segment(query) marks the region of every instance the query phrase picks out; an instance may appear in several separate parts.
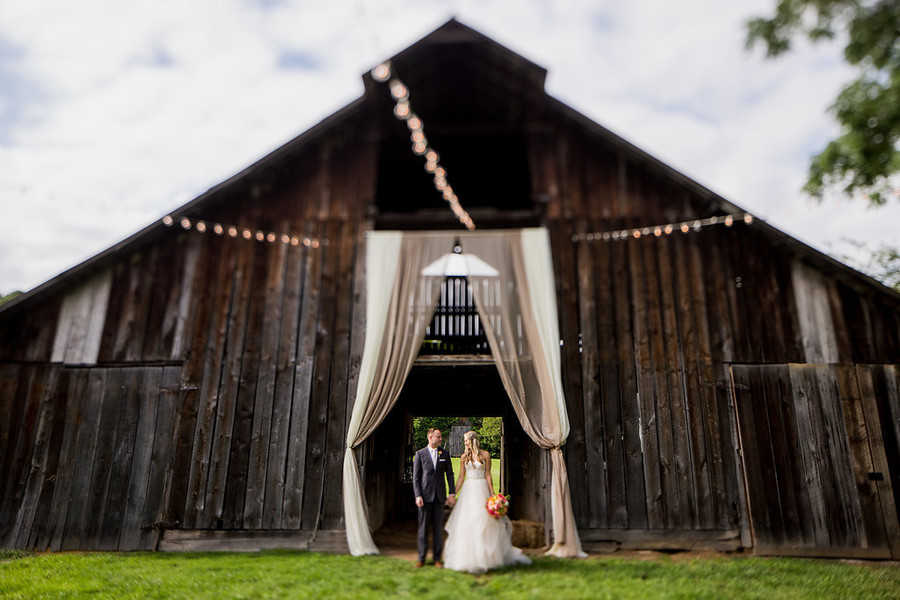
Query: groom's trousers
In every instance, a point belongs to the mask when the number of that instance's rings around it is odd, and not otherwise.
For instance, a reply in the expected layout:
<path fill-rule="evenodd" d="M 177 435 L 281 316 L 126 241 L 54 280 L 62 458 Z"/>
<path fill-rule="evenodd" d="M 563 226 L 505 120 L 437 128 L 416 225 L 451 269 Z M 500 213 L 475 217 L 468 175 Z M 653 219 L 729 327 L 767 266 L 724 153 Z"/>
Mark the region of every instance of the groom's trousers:
<path fill-rule="evenodd" d="M 418 507 L 418 553 L 420 562 L 424 562 L 427 552 L 428 535 L 430 530 L 433 540 L 433 557 L 435 561 L 442 561 L 443 539 L 443 523 L 444 507 L 442 502 L 436 498 L 434 502 L 425 502 L 423 507 Z"/>

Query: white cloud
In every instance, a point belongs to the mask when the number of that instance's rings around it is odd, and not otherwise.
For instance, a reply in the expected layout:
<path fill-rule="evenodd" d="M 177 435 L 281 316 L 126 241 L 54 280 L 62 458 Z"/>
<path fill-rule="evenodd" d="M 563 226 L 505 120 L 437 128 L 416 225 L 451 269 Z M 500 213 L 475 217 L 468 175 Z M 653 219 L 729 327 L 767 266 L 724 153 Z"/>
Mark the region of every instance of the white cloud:
<path fill-rule="evenodd" d="M 890 224 L 900 208 L 872 212 L 851 203 L 812 205 L 799 194 L 808 159 L 836 130 L 824 111 L 849 73 L 836 47 L 801 48 L 777 62 L 743 50 L 744 21 L 772 9 L 771 0 L 731 3 L 714 0 L 599 2 L 592 0 L 497 0 L 334 2 L 207 0 L 177 2 L 134 0 L 29 0 L 0 4 L 0 87 L 18 91 L 0 101 L 0 292 L 30 288 L 117 242 L 244 167 L 358 97 L 363 92 L 359 74 L 421 38 L 453 15 L 548 70 L 547 91 L 650 153 L 781 228 L 823 249 L 845 236 L 899 242 Z"/>

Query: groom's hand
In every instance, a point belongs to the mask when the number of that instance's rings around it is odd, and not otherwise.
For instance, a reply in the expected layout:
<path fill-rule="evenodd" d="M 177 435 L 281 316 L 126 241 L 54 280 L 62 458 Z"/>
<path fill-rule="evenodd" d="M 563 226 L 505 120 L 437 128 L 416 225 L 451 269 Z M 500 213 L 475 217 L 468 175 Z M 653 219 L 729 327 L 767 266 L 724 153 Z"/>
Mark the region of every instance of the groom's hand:
<path fill-rule="evenodd" d="M 417 496 L 415 499 L 416 506 L 420 508 L 424 506 L 424 501 L 422 496 Z"/>

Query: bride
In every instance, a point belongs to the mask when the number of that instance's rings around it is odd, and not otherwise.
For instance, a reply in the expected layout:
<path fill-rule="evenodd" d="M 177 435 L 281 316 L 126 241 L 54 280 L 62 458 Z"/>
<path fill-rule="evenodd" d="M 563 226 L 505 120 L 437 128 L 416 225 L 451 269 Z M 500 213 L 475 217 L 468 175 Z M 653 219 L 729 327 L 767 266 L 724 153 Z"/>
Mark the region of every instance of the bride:
<path fill-rule="evenodd" d="M 480 449 L 478 436 L 473 430 L 464 434 L 465 449 L 460 459 L 460 471 L 456 485 L 457 494 L 456 503 L 445 527 L 448 535 L 444 550 L 444 564 L 446 568 L 475 573 L 482 573 L 490 569 L 516 564 L 530 564 L 531 560 L 511 544 L 511 523 L 507 517 L 494 518 L 487 512 L 486 501 L 494 492 L 490 474 L 490 456 L 488 452 Z"/>

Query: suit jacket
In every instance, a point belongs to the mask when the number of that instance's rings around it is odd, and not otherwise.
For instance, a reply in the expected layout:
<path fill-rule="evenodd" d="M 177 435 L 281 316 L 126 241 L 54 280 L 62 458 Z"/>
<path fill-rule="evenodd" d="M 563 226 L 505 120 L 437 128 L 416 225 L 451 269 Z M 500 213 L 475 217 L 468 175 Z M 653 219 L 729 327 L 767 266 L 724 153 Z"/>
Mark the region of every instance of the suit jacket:
<path fill-rule="evenodd" d="M 447 495 L 442 479 L 446 478 L 450 494 L 455 494 L 455 484 L 450 454 L 444 449 L 439 447 L 436 466 L 432 461 L 427 445 L 415 453 L 413 469 L 413 485 L 415 497 L 421 496 L 425 502 L 446 501 Z"/>

